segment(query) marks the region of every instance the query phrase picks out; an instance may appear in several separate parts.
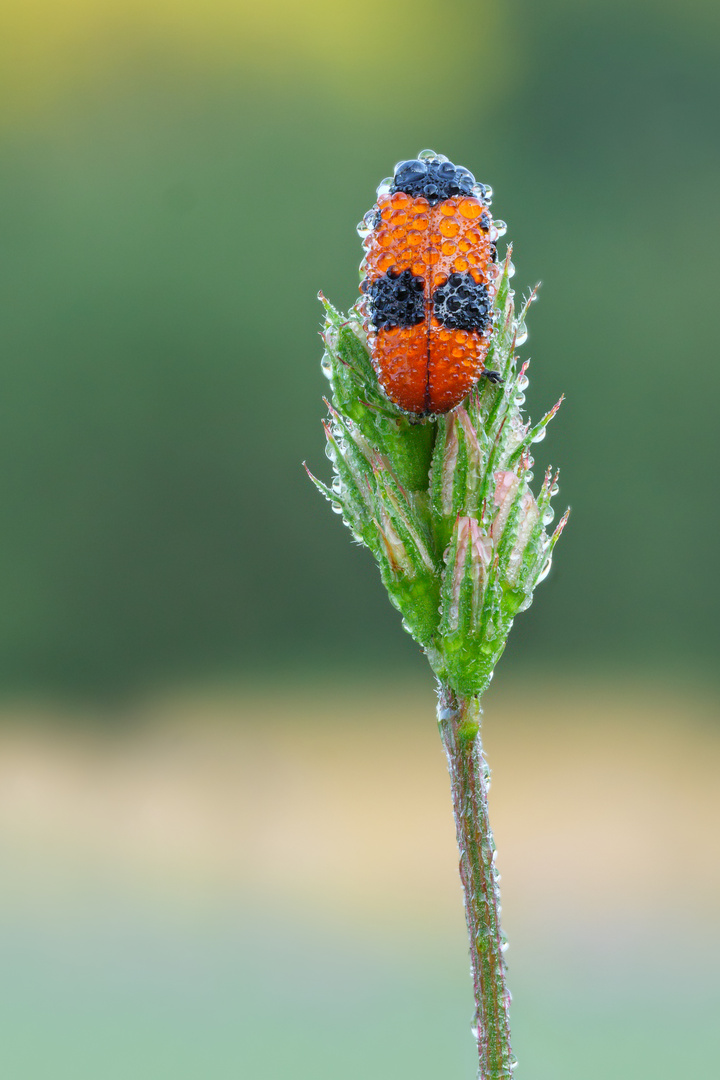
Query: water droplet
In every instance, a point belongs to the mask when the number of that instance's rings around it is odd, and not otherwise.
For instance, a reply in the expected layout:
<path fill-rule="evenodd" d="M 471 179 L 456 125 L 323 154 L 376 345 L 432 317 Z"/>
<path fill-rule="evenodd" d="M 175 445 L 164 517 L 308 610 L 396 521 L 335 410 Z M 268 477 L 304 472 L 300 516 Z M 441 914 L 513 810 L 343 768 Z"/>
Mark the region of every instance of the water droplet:
<path fill-rule="evenodd" d="M 519 346 L 525 343 L 528 337 L 528 332 L 525 322 L 517 323 L 515 329 L 515 347 Z"/>
<path fill-rule="evenodd" d="M 552 563 L 552 559 L 549 558 L 542 569 L 537 579 L 536 584 L 538 584 L 545 580 L 549 573 L 551 568 Z"/>
<path fill-rule="evenodd" d="M 559 483 L 553 483 L 551 487 L 549 492 L 550 496 L 556 496 L 559 492 Z"/>
<path fill-rule="evenodd" d="M 493 222 L 494 229 L 497 234 L 496 239 L 505 235 L 507 231 L 507 224 L 500 219 L 494 219 Z"/>
<path fill-rule="evenodd" d="M 516 383 L 518 390 L 523 391 L 528 387 L 529 383 L 529 379 L 526 374 L 522 373 L 517 377 Z"/>
<path fill-rule="evenodd" d="M 393 185 L 394 179 L 393 177 L 385 177 L 378 186 L 377 191 L 378 197 L 390 193 Z"/>
<path fill-rule="evenodd" d="M 334 462 L 335 458 L 335 452 L 334 448 L 330 443 L 326 443 L 325 450 L 325 454 L 328 459 Z"/>
<path fill-rule="evenodd" d="M 342 505 L 336 502 L 332 502 L 331 507 L 332 511 L 337 514 L 343 514 L 343 509 Z"/>
<path fill-rule="evenodd" d="M 402 619 L 402 626 L 404 630 L 408 633 L 412 635 L 413 631 L 410 625 L 406 619 Z"/>
<path fill-rule="evenodd" d="M 425 161 L 436 160 L 438 156 L 435 151 L 430 149 L 426 149 L 421 151 L 418 155 L 418 160 Z"/>
<path fill-rule="evenodd" d="M 380 218 L 377 210 L 374 208 L 366 212 L 362 220 L 357 226 L 357 232 L 361 238 L 366 238 L 372 233 L 378 224 Z"/>
<path fill-rule="evenodd" d="M 547 526 L 550 525 L 554 518 L 555 512 L 553 508 L 549 507 L 545 510 L 542 519 L 543 526 Z"/>
<path fill-rule="evenodd" d="M 329 355 L 325 353 L 322 358 L 321 363 L 321 369 L 326 378 L 331 379 L 333 374 L 333 368 L 332 361 Z"/>
<path fill-rule="evenodd" d="M 536 443 L 542 442 L 545 438 L 547 433 L 547 428 L 543 426 L 533 437 L 531 442 Z"/>
<path fill-rule="evenodd" d="M 326 345 L 331 348 L 336 347 L 339 338 L 338 329 L 334 326 L 326 326 L 322 336 Z"/>
<path fill-rule="evenodd" d="M 508 260 L 507 265 L 507 274 L 508 278 L 512 278 L 516 273 L 516 269 L 514 264 L 512 260 Z"/>
<path fill-rule="evenodd" d="M 515 395 L 514 399 L 514 403 L 518 406 L 524 405 L 526 399 L 524 394 L 521 392 Z"/>

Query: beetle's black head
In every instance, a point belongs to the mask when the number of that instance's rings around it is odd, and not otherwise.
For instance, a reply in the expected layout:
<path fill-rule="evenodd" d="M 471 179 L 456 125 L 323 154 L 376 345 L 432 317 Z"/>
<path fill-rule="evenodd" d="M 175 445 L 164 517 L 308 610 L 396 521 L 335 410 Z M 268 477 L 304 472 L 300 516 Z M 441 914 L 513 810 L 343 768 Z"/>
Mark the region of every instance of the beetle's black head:
<path fill-rule="evenodd" d="M 391 192 L 404 192 L 413 197 L 425 197 L 432 206 L 443 200 L 458 195 L 470 196 L 477 193 L 474 188 L 479 187 L 484 194 L 484 186 L 478 184 L 470 171 L 443 158 L 431 159 L 421 158 L 399 162 L 395 168 Z"/>

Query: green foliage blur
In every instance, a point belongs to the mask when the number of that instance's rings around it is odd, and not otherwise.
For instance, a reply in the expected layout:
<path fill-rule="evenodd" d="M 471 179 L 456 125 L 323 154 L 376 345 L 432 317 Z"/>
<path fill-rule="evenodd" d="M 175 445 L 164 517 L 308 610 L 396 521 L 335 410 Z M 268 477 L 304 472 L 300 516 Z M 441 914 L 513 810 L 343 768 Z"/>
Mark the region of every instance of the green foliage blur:
<path fill-rule="evenodd" d="M 388 604 L 370 556 L 353 548 L 301 470 L 303 458 L 324 479 L 329 473 L 323 454 L 318 288 L 342 309 L 355 301 L 361 248 L 354 228 L 395 163 L 429 145 L 494 186 L 494 214 L 508 221 L 519 290 L 544 282 L 530 320 L 531 412 L 536 418 L 565 391 L 567 400 L 536 460 L 561 465 L 561 502 L 574 508 L 552 575 L 514 631 L 510 653 L 537 663 L 711 664 L 716 648 L 718 498 L 715 461 L 720 370 L 716 357 L 720 154 L 720 16 L 711 2 L 485 2 L 414 0 L 415 21 L 398 41 L 396 63 L 379 22 L 354 7 L 341 36 L 318 42 L 316 22 L 259 51 L 244 41 L 241 18 L 222 57 L 204 39 L 195 52 L 168 32 L 135 32 L 122 19 L 87 39 L 93 62 L 84 68 L 73 51 L 56 63 L 71 74 L 34 95 L 7 83 L 0 133 L 0 689 L 114 695 L 182 677 L 250 673 L 282 666 L 407 666 L 423 662 Z"/>

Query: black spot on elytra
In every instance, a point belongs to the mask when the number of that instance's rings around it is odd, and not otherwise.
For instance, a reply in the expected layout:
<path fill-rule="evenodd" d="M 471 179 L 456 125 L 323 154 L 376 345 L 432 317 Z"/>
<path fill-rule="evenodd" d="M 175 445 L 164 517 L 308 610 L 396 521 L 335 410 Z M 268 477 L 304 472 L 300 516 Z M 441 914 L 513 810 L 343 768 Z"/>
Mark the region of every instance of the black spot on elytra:
<path fill-rule="evenodd" d="M 364 290 L 369 298 L 369 312 L 371 320 L 377 330 L 394 327 L 411 327 L 423 321 L 425 317 L 424 294 L 424 279 L 413 275 L 408 269 L 400 273 L 391 271 L 369 284 Z"/>
<path fill-rule="evenodd" d="M 433 296 L 433 314 L 444 328 L 484 332 L 490 324 L 492 303 L 491 298 L 485 285 L 475 281 L 469 272 L 451 274 L 447 282 L 436 290 Z"/>
<path fill-rule="evenodd" d="M 401 162 L 396 167 L 391 192 L 403 192 L 415 197 L 423 196 L 433 205 L 452 196 L 464 195 L 471 196 L 477 180 L 470 171 L 449 161 L 427 160 L 415 159 Z M 479 185 L 482 190 L 480 197 L 484 197 L 485 189 L 484 185 Z"/>

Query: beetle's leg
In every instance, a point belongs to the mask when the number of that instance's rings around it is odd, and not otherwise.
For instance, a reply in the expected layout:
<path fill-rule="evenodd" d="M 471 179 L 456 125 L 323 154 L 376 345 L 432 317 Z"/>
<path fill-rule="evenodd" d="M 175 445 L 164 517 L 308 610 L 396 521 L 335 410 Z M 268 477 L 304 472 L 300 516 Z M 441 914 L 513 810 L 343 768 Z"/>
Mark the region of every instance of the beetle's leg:
<path fill-rule="evenodd" d="M 502 384 L 502 377 L 499 372 L 485 369 L 482 373 L 482 377 L 488 378 L 488 381 L 495 385 L 499 385 Z"/>

